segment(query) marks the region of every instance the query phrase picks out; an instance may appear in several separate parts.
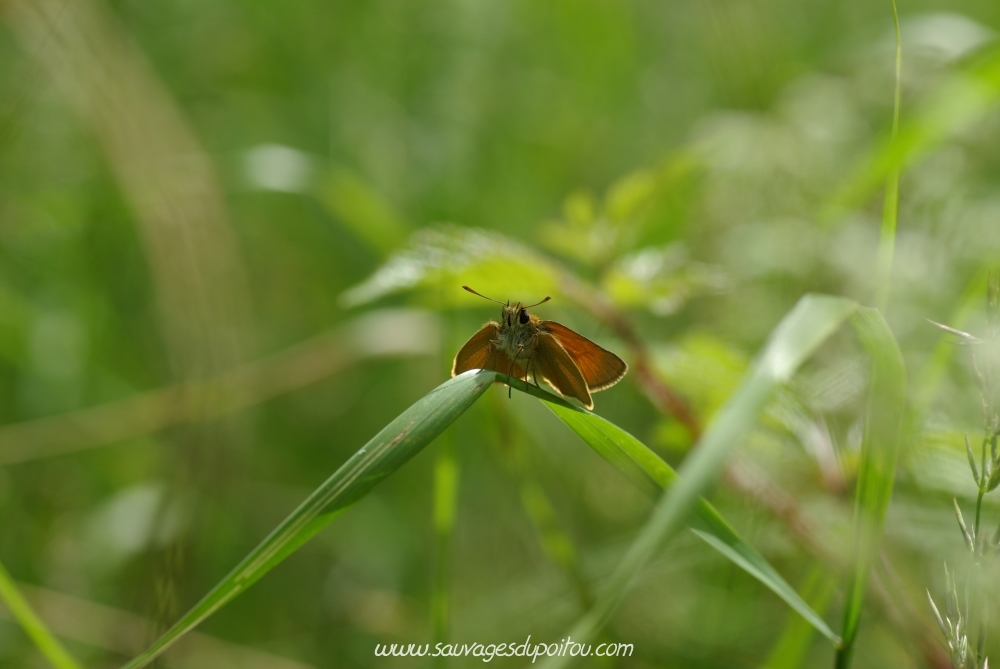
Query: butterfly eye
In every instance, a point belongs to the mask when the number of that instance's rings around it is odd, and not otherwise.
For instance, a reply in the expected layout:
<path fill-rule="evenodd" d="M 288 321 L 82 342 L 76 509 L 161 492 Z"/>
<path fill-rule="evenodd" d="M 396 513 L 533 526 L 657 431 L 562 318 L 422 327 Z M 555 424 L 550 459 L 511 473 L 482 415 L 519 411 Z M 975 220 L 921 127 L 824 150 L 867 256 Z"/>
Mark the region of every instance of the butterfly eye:
<path fill-rule="evenodd" d="M 519 316 L 519 322 L 523 325 L 528 323 L 530 319 L 528 313 L 525 309 L 521 309 Z"/>

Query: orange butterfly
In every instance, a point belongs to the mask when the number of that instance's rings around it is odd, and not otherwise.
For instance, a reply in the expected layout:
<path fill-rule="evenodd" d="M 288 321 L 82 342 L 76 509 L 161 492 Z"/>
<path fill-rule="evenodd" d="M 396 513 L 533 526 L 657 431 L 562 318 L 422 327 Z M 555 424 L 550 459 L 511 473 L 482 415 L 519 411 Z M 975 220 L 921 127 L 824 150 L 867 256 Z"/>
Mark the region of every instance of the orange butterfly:
<path fill-rule="evenodd" d="M 624 377 L 628 369 L 626 363 L 616 355 L 570 329 L 555 322 L 543 320 L 528 312 L 529 308 L 548 302 L 549 296 L 534 305 L 506 304 L 480 294 L 467 286 L 462 286 L 466 291 L 502 305 L 501 322 L 489 321 L 466 342 L 453 361 L 452 376 L 474 369 L 491 369 L 527 382 L 529 376 L 537 382 L 540 377 L 563 395 L 577 399 L 588 409 L 594 408 L 591 393 L 611 387 Z"/>

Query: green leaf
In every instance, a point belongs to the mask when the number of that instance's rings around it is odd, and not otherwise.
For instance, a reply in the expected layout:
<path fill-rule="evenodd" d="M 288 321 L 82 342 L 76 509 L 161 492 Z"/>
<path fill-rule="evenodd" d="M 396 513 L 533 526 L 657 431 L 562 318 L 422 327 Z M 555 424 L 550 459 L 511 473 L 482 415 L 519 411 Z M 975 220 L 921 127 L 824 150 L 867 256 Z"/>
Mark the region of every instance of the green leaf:
<path fill-rule="evenodd" d="M 0 562 L 0 599 L 7 607 L 25 632 L 55 669 L 80 669 L 80 667 L 48 629 L 43 622 L 34 612 L 21 594 L 4 565 Z"/>
<path fill-rule="evenodd" d="M 656 175 L 647 170 L 637 170 L 620 178 L 610 186 L 605 197 L 605 210 L 610 220 L 615 223 L 623 223 L 633 218 L 650 205 L 651 201 L 658 195 L 661 188 Z"/>
<path fill-rule="evenodd" d="M 440 385 L 407 409 L 368 442 L 315 491 L 197 604 L 178 621 L 147 650 L 126 665 L 126 669 L 136 669 L 150 663 L 181 637 L 253 584 L 257 580 L 314 536 L 341 512 L 368 493 L 378 483 L 405 463 L 429 443 L 481 396 L 496 378 L 496 372 L 467 372 Z"/>
<path fill-rule="evenodd" d="M 341 222 L 356 236 L 381 255 L 386 255 L 405 243 L 408 231 L 406 225 L 376 191 L 355 175 L 346 170 L 340 169 L 332 172 L 319 193 L 320 199 Z"/>
<path fill-rule="evenodd" d="M 423 289 L 434 290 L 436 299 L 450 305 L 472 304 L 475 299 L 460 288 L 462 284 L 470 285 L 480 292 L 503 301 L 516 294 L 527 300 L 557 293 L 559 271 L 552 262 L 532 249 L 495 232 L 450 226 L 421 230 L 413 235 L 407 248 L 393 255 L 372 276 L 341 294 L 341 301 L 347 308 L 365 304 L 398 292 Z"/>
<path fill-rule="evenodd" d="M 701 496 L 708 492 L 722 474 L 727 457 L 739 443 L 744 433 L 754 424 L 771 394 L 779 385 L 787 381 L 807 357 L 841 325 L 858 307 L 848 299 L 817 295 L 806 295 L 785 317 L 773 332 L 765 349 L 735 394 L 720 411 L 680 470 L 678 480 L 663 494 L 646 524 L 611 577 L 607 588 L 570 633 L 574 639 L 588 640 L 606 624 L 629 588 L 635 577 L 665 541 L 676 533 L 698 505 Z M 551 667 L 563 666 L 567 658 L 551 658 L 545 665 Z"/>
<path fill-rule="evenodd" d="M 731 283 L 731 279 L 722 268 L 690 261 L 686 250 L 679 243 L 661 247 L 647 247 L 616 260 L 602 276 L 601 283 L 605 292 L 617 306 L 629 308 L 644 307 L 660 317 L 674 313 L 696 296 L 723 292 Z"/>
<path fill-rule="evenodd" d="M 857 481 L 854 516 L 855 536 L 854 556 L 845 605 L 842 633 L 844 643 L 837 656 L 837 668 L 844 669 L 849 666 L 853 642 L 857 632 L 869 576 L 878 549 L 885 517 L 891 497 L 901 442 L 906 395 L 904 362 L 896 341 L 880 312 L 874 309 L 860 309 L 850 321 L 872 359 L 868 406 Z"/>

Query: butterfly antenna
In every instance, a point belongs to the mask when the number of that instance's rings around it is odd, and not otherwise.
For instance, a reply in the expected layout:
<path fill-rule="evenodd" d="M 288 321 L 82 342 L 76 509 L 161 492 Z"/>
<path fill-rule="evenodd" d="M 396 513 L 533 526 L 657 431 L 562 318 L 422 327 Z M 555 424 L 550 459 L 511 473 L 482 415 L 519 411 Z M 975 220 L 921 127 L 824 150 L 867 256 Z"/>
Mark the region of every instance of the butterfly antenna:
<path fill-rule="evenodd" d="M 462 288 L 467 291 L 471 293 L 480 297 L 499 304 L 504 305 L 504 303 L 494 299 L 490 298 L 479 293 L 468 286 L 464 285 L 463 284 Z"/>
<path fill-rule="evenodd" d="M 547 302 L 552 299 L 550 296 L 547 296 L 539 302 L 532 305 L 527 305 L 529 306 L 524 307 L 525 309 L 540 305 Z"/>

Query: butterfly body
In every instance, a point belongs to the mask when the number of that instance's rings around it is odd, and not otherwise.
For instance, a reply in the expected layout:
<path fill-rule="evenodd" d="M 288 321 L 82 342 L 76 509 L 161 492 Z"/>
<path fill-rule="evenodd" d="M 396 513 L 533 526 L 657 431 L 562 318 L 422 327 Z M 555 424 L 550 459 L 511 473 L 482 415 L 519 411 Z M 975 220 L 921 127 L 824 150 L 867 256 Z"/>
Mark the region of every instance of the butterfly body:
<path fill-rule="evenodd" d="M 510 359 L 515 361 L 522 357 L 528 359 L 534 351 L 540 331 L 541 319 L 529 313 L 526 322 L 521 324 L 521 312 L 527 313 L 520 303 L 513 306 L 504 306 L 502 313 L 502 323 L 491 322 L 495 326 L 497 335 L 491 341 L 491 345 Z"/>
<path fill-rule="evenodd" d="M 543 379 L 563 395 L 577 399 L 589 409 L 594 407 L 591 393 L 613 386 L 626 374 L 627 366 L 618 356 L 570 329 L 552 321 L 543 320 L 531 313 L 520 303 L 511 304 L 502 302 L 501 320 L 487 322 L 459 351 L 453 363 L 452 376 L 473 369 L 492 369 L 525 381 Z M 467 291 L 479 294 L 464 286 Z"/>

